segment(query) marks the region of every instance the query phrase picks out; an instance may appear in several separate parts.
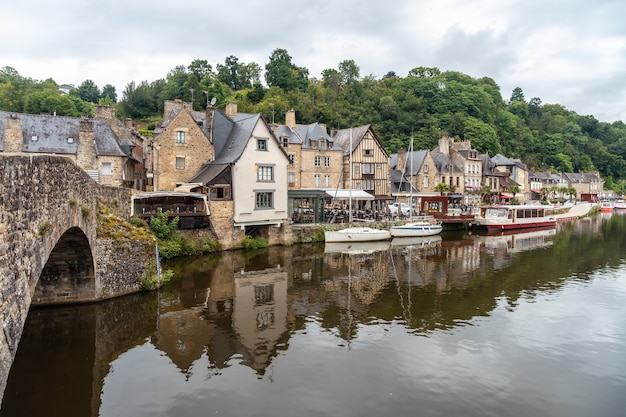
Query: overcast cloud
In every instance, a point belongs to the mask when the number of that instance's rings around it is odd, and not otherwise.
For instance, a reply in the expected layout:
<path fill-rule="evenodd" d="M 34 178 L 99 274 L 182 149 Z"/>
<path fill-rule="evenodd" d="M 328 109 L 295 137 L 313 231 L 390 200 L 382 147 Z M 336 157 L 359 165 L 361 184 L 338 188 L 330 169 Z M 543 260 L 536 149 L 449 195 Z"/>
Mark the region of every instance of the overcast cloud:
<path fill-rule="evenodd" d="M 626 120 L 626 2 L 618 0 L 579 0 L 557 1 L 535 0 L 393 0 L 387 1 L 359 0 L 259 1 L 253 0 L 164 2 L 157 0 L 49 0 L 21 0 L 3 8 L 0 30 L 0 67 L 11 66 L 23 76 L 39 80 L 53 78 L 57 83 L 78 85 L 89 78 L 101 88 L 106 84 L 115 85 L 120 99 L 127 83 L 164 79 L 170 70 L 179 65 L 187 66 L 195 59 L 205 59 L 214 67 L 232 54 L 244 63 L 257 62 L 263 69 L 274 49 L 287 49 L 294 64 L 309 69 L 310 76 L 320 78 L 322 69 L 337 68 L 340 61 L 351 59 L 360 67 L 361 75 L 373 75 L 379 79 L 391 70 L 404 78 L 412 68 L 422 66 L 462 72 L 476 78 L 490 77 L 499 85 L 504 99 L 509 99 L 514 87 L 521 87 L 527 100 L 537 96 L 545 103 L 558 103 L 582 115 L 592 115 L 602 121 Z"/>

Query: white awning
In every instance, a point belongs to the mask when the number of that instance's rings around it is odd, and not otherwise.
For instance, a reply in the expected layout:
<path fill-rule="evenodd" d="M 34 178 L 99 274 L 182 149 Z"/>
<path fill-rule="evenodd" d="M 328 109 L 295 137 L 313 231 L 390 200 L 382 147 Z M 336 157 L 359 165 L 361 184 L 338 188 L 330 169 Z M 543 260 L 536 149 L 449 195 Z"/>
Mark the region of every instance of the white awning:
<path fill-rule="evenodd" d="M 375 200 L 374 196 L 370 194 L 363 190 L 336 189 L 325 189 L 326 194 L 331 198 L 338 200 L 349 200 L 350 198 L 353 200 Z"/>

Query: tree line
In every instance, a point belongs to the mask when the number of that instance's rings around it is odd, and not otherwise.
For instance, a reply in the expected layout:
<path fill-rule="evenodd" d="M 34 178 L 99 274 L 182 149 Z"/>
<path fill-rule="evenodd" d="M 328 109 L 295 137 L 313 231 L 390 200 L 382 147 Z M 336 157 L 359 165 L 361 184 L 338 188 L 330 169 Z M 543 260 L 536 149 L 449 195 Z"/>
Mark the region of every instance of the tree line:
<path fill-rule="evenodd" d="M 41 82 L 21 77 L 14 68 L 4 67 L 0 72 L 0 109 L 28 113 L 53 112 L 72 116 L 93 114 L 93 104 L 115 105 L 118 117 L 155 122 L 162 118 L 164 100 L 178 99 L 191 102 L 196 110 L 203 110 L 214 97 L 217 107 L 223 107 L 227 101 L 236 100 L 240 112 L 262 113 L 268 121 L 283 123 L 286 111 L 292 108 L 296 111 L 297 122 L 306 124 L 316 122 L 325 124 L 331 129 L 370 124 L 387 151 L 392 153 L 407 145 L 413 136 L 415 149 L 433 149 L 443 133 L 461 140 L 470 140 L 474 149 L 493 156 L 499 153 L 512 158 L 519 158 L 533 170 L 559 172 L 599 171 L 606 182 L 605 188 L 626 192 L 626 125 L 621 121 L 610 123 L 598 121 L 593 115 L 580 115 L 559 104 L 543 104 L 539 96 L 526 100 L 522 88 L 515 88 L 508 99 L 504 99 L 497 83 L 489 77 L 475 78 L 456 71 L 443 71 L 437 68 L 416 67 L 402 77 L 391 71 L 379 78 L 361 74 L 359 66 L 352 60 L 343 60 L 337 67 L 323 70 L 320 79 L 310 78 L 308 69 L 296 65 L 285 49 L 275 49 L 262 70 L 260 64 L 242 62 L 232 55 L 214 67 L 205 60 L 197 59 L 186 65 L 176 66 L 162 79 L 127 84 L 119 101 L 114 87 L 107 84 L 101 90 L 89 79 L 65 95 L 60 94 L 56 83 L 50 79 Z"/>

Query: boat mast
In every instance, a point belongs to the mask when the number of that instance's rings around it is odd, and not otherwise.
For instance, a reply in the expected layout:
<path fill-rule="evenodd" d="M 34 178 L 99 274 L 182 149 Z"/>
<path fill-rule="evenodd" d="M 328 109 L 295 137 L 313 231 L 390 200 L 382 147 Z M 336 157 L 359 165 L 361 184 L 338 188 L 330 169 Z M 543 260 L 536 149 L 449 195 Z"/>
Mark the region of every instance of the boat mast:
<path fill-rule="evenodd" d="M 352 151 L 353 153 L 352 146 L 352 127 L 350 128 L 349 147 L 349 201 L 349 223 L 351 226 L 352 222 L 352 180 L 353 182 L 352 173 Z"/>

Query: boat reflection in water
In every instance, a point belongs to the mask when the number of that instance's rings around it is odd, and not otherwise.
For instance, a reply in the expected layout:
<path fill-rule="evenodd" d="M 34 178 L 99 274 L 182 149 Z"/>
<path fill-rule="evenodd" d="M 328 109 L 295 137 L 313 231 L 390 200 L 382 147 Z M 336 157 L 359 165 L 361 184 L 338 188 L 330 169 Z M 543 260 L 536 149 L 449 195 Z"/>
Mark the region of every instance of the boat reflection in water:
<path fill-rule="evenodd" d="M 518 230 L 514 231 L 476 233 L 475 238 L 479 245 L 489 252 L 494 252 L 503 251 L 509 253 L 519 252 L 529 250 L 550 246 L 553 244 L 553 239 L 556 234 L 556 227 L 548 227 L 544 228 L 526 229 L 522 231 Z"/>
<path fill-rule="evenodd" d="M 415 237 L 394 237 L 391 242 L 391 247 L 403 247 L 422 248 L 426 248 L 435 246 L 440 245 L 442 241 L 442 237 L 438 235 L 433 236 Z"/>

